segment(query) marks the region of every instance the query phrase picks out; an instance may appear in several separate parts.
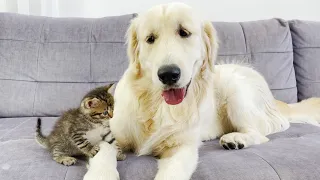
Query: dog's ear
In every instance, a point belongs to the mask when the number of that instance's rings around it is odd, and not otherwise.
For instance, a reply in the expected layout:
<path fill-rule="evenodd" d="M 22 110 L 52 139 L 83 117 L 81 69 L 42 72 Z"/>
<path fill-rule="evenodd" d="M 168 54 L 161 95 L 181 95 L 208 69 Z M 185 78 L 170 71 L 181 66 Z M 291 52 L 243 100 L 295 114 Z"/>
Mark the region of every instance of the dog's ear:
<path fill-rule="evenodd" d="M 140 72 L 140 63 L 138 59 L 139 53 L 138 46 L 139 46 L 138 42 L 137 29 L 137 25 L 138 17 L 134 17 L 136 18 L 132 19 L 129 27 L 126 34 L 127 42 L 127 53 L 129 60 L 130 65 L 133 65 L 136 69 L 138 75 Z"/>
<path fill-rule="evenodd" d="M 208 68 L 212 70 L 213 70 L 214 64 L 216 59 L 218 47 L 218 40 L 217 36 L 216 31 L 210 21 L 207 21 L 203 23 L 203 37 L 206 49 L 206 55 L 205 60 L 202 66 L 202 69 L 204 69 Z"/>

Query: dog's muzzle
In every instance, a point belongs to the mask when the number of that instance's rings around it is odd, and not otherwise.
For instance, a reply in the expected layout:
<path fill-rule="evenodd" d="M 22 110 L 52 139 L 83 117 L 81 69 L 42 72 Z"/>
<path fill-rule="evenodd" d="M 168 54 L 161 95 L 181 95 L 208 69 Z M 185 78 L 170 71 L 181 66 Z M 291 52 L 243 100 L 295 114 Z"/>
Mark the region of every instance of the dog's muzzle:
<path fill-rule="evenodd" d="M 191 80 L 187 85 L 181 88 L 172 88 L 165 90 L 162 92 L 162 96 L 167 104 L 171 105 L 175 105 L 179 104 L 183 101 L 187 94 L 188 88 L 191 82 Z"/>
<path fill-rule="evenodd" d="M 173 65 L 166 65 L 161 67 L 158 71 L 158 75 L 159 79 L 166 88 L 165 89 L 162 93 L 162 95 L 166 103 L 170 105 L 176 105 L 181 103 L 184 99 L 186 97 L 187 91 L 191 81 L 185 86 L 183 87 L 179 87 L 178 82 L 180 78 L 181 74 L 181 72 L 180 68 L 176 65 L 172 64 Z"/>

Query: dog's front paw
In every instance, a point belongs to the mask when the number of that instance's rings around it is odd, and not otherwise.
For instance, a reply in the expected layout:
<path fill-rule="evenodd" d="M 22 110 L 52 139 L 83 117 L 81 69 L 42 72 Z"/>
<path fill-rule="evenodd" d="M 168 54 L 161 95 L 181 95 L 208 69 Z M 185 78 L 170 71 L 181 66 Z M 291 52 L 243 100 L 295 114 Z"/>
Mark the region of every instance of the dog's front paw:
<path fill-rule="evenodd" d="M 260 133 L 256 131 L 251 130 L 246 133 L 243 133 L 235 132 L 223 135 L 220 139 L 220 145 L 226 149 L 230 150 L 237 149 L 242 149 L 250 146 L 253 145 L 264 143 L 269 141 L 269 139 Z"/>
<path fill-rule="evenodd" d="M 246 139 L 245 134 L 239 133 L 233 132 L 235 133 L 231 133 L 223 135 L 220 139 L 220 145 L 224 148 L 228 150 L 232 150 L 241 149 L 248 147 L 247 142 L 246 144 Z"/>
<path fill-rule="evenodd" d="M 119 173 L 116 171 L 110 171 L 103 169 L 103 171 L 99 171 L 89 170 L 85 175 L 83 179 L 84 180 L 120 180 Z"/>
<path fill-rule="evenodd" d="M 90 164 L 88 167 L 87 173 L 85 175 L 83 179 L 84 180 L 120 180 L 120 177 L 118 172 L 115 165 L 113 168 L 112 166 L 107 166 L 109 165 L 104 163 L 100 164 L 101 162 L 99 164 L 99 159 L 98 161 L 93 159 L 90 159 Z M 92 161 L 96 161 L 97 162 L 92 162 Z M 105 162 L 104 159 L 103 162 Z M 106 166 L 104 165 L 108 165 Z"/>

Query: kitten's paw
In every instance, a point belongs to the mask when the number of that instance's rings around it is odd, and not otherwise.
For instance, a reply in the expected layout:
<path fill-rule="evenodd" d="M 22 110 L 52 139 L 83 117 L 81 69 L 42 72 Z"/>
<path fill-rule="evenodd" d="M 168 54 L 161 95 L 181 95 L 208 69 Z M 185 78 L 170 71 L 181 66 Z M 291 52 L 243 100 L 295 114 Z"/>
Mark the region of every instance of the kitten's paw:
<path fill-rule="evenodd" d="M 77 159 L 73 157 L 64 156 L 62 157 L 58 157 L 54 158 L 55 161 L 66 166 L 70 166 L 76 164 L 77 160 Z"/>
<path fill-rule="evenodd" d="M 126 155 L 124 153 L 120 152 L 119 153 L 118 151 L 117 158 L 118 161 L 122 161 L 126 159 Z"/>
<path fill-rule="evenodd" d="M 98 145 L 97 145 L 93 146 L 94 147 L 90 150 L 89 154 L 89 157 L 92 158 L 99 152 L 100 148 Z"/>

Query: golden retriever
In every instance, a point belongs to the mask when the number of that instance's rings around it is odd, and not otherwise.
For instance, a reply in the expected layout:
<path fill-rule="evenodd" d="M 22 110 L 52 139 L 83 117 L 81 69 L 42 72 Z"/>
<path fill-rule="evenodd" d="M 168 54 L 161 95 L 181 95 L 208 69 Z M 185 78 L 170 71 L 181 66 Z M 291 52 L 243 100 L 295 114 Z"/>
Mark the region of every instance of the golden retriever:
<path fill-rule="evenodd" d="M 307 100 L 301 103 L 286 105 L 288 104 L 275 100 L 264 78 L 256 71 L 251 68 L 233 64 L 213 65 L 217 55 L 218 41 L 215 30 L 211 22 L 204 21 L 187 5 L 180 3 L 172 3 L 156 6 L 139 15 L 132 21 L 127 33 L 129 65 L 117 86 L 115 92 L 115 103 L 114 116 L 110 123 L 112 131 L 122 147 L 132 150 L 138 154 L 151 154 L 160 158 L 158 164 L 159 169 L 155 180 L 185 180 L 190 179 L 197 166 L 198 156 L 198 149 L 202 141 L 220 138 L 220 143 L 223 148 L 232 150 L 246 148 L 252 145 L 268 142 L 266 135 L 286 130 L 290 126 L 289 122 L 305 122 L 317 125 L 320 119 L 320 100 L 315 98 Z"/>

